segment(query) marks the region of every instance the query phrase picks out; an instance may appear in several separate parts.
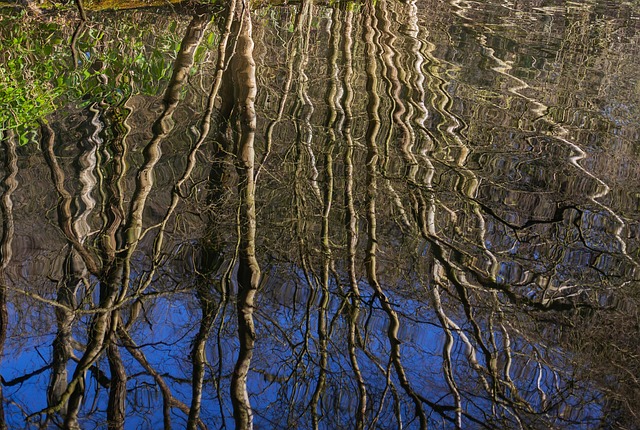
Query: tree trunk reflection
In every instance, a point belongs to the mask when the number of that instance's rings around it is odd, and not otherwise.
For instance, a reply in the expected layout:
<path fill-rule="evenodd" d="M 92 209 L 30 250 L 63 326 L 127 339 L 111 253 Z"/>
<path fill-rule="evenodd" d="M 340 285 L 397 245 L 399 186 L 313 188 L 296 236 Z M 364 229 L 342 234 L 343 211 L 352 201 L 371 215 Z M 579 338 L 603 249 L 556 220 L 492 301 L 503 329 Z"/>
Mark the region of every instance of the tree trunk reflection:
<path fill-rule="evenodd" d="M 0 209 L 2 216 L 2 235 L 0 240 L 0 357 L 3 357 L 8 330 L 9 318 L 7 305 L 8 301 L 8 292 L 7 287 L 9 280 L 5 272 L 12 259 L 13 252 L 14 220 L 12 195 L 18 186 L 17 176 L 18 172 L 17 155 L 16 149 L 17 145 L 15 132 L 11 130 L 4 131 L 0 138 L 2 142 L 4 152 L 3 163 L 3 169 L 6 173 L 1 182 L 3 189 L 0 198 Z M 4 407 L 5 399 L 2 388 L 4 381 L 2 379 L 0 386 L 0 429 L 4 430 L 8 428 L 5 416 Z"/>
<path fill-rule="evenodd" d="M 238 228 L 239 240 L 237 277 L 238 287 L 237 303 L 238 321 L 238 333 L 240 345 L 231 383 L 231 399 L 233 404 L 236 429 L 253 429 L 253 414 L 247 389 L 247 379 L 254 350 L 256 336 L 253 316 L 255 303 L 255 295 L 259 285 L 261 272 L 256 256 L 256 215 L 254 170 L 255 156 L 254 143 L 256 127 L 255 99 L 256 89 L 255 63 L 253 57 L 252 19 L 250 10 L 243 4 L 236 8 L 241 24 L 237 40 L 236 51 L 231 61 L 231 68 L 233 72 L 235 107 L 237 117 L 236 144 L 236 167 L 238 174 L 238 190 L 240 201 L 238 220 L 239 224 Z"/>
<path fill-rule="evenodd" d="M 74 28 L 63 24 L 77 12 L 43 10 L 40 19 L 0 13 L 0 85 L 2 137 L 0 276 L 1 428 L 288 428 L 634 428 L 638 395 L 637 294 L 640 240 L 635 141 L 637 136 L 634 48 L 640 40 L 629 26 L 637 6 L 578 4 L 564 10 L 524 2 L 497 9 L 489 3 L 394 1 L 272 3 L 269 7 L 236 0 L 222 4 L 101 12 L 85 1 L 92 20 Z"/>

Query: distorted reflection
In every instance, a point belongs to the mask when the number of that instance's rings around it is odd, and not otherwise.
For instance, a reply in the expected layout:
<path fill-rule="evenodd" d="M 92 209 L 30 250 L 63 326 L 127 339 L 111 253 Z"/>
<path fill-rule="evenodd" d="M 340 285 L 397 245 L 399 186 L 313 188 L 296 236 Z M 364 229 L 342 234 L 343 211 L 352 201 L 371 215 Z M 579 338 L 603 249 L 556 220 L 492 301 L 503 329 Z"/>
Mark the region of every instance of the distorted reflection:
<path fill-rule="evenodd" d="M 266 5 L 230 0 L 222 6 L 198 5 L 111 11 L 86 0 L 81 20 L 77 9 L 53 9 L 29 0 L 27 9 L 0 7 L 1 194 L 0 291 L 0 428 L 239 428 L 408 428 L 576 428 L 637 428 L 640 397 L 640 292 L 640 154 L 639 9 L 637 4 L 596 0 L 582 3 L 424 1 L 300 2 Z"/>

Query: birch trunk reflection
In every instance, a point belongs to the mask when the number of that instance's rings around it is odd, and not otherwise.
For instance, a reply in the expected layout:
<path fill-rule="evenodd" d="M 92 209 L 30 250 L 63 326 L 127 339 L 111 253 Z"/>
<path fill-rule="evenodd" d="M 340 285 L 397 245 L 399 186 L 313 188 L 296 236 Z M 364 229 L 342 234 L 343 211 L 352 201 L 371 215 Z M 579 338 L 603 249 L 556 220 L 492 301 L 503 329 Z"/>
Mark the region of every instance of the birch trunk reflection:
<path fill-rule="evenodd" d="M 254 348 L 256 336 L 253 316 L 256 294 L 260 280 L 260 269 L 256 256 L 256 216 L 254 170 L 255 156 L 254 143 L 256 127 L 256 117 L 255 106 L 256 86 L 255 63 L 253 57 L 252 19 L 249 7 L 244 3 L 236 8 L 240 15 L 241 25 L 234 56 L 231 62 L 234 80 L 235 97 L 236 103 L 235 107 L 238 117 L 236 149 L 238 180 L 238 190 L 240 201 L 238 222 L 239 244 L 239 253 L 237 274 L 238 286 L 237 304 L 238 320 L 238 334 L 240 345 L 231 383 L 231 398 L 234 410 L 234 417 L 237 429 L 253 429 L 253 414 L 247 388 L 247 380 Z"/>
<path fill-rule="evenodd" d="M 18 186 L 17 176 L 18 172 L 17 155 L 17 137 L 14 131 L 10 129 L 3 132 L 0 136 L 4 151 L 3 164 L 3 169 L 6 173 L 1 182 L 3 189 L 0 198 L 0 212 L 2 216 L 2 235 L 0 239 L 0 358 L 4 354 L 9 322 L 9 317 L 7 305 L 8 301 L 7 285 L 10 282 L 5 272 L 12 259 L 13 252 L 14 220 L 12 195 Z M 5 400 L 2 387 L 5 381 L 0 377 L 0 414 L 0 429 L 4 430 L 8 428 L 4 408 Z"/>
<path fill-rule="evenodd" d="M 344 82 L 345 91 L 343 100 L 345 119 L 343 132 L 345 139 L 344 161 L 345 171 L 345 183 L 344 198 L 346 210 L 345 226 L 347 237 L 347 266 L 350 302 L 348 319 L 349 323 L 348 336 L 348 347 L 350 364 L 358 387 L 358 401 L 355 428 L 359 430 L 364 429 L 367 409 L 367 393 L 365 384 L 358 360 L 357 345 L 362 342 L 359 332 L 359 319 L 362 300 L 358 283 L 356 265 L 356 257 L 358 241 L 358 233 L 357 229 L 358 217 L 355 208 L 354 196 L 355 192 L 354 164 L 355 146 L 352 130 L 353 119 L 353 102 L 354 96 L 353 83 L 354 75 L 352 51 L 353 47 L 353 23 L 354 15 L 352 10 L 348 9 L 345 19 L 342 51 L 345 65 Z M 367 130 L 367 137 L 371 138 L 371 130 Z M 366 162 L 370 162 L 369 157 Z"/>
<path fill-rule="evenodd" d="M 202 315 L 198 332 L 194 340 L 191 354 L 193 366 L 192 379 L 192 397 L 187 426 L 188 430 L 195 430 L 199 420 L 202 402 L 203 384 L 205 376 L 206 354 L 205 348 L 211 330 L 220 310 L 221 304 L 211 288 L 210 281 L 207 274 L 215 272 L 222 262 L 222 242 L 214 224 L 211 238 L 206 238 L 203 247 L 203 255 L 196 266 L 198 274 L 196 289 L 196 295 L 200 304 Z M 175 208 L 178 193 L 195 164 L 195 153 L 204 142 L 209 133 L 214 107 L 214 103 L 222 85 L 224 74 L 228 64 L 229 39 L 231 34 L 237 7 L 235 0 L 228 5 L 226 19 L 218 49 L 218 56 L 215 77 L 208 97 L 207 108 L 204 113 L 200 131 L 200 137 L 194 147 L 189 159 L 188 169 L 174 189 L 171 209 Z M 221 203 L 223 192 L 224 154 L 228 151 L 220 147 L 215 149 L 215 153 L 209 178 L 209 190 L 211 194 L 208 199 L 209 204 L 216 207 Z M 217 289 L 221 293 L 220 302 L 226 303 L 227 297 L 227 279 L 222 279 Z M 225 134 L 219 133 L 220 137 Z"/>
<path fill-rule="evenodd" d="M 161 156 L 161 144 L 174 127 L 172 117 L 181 99 L 181 92 L 186 83 L 189 72 L 194 63 L 195 53 L 203 38 L 205 30 L 211 19 L 211 15 L 196 11 L 186 31 L 174 65 L 172 76 L 163 99 L 163 110 L 152 126 L 153 137 L 144 149 L 145 161 L 138 174 L 126 228 L 126 247 L 124 251 L 124 269 L 122 275 L 124 289 L 120 294 L 121 298 L 125 296 L 129 282 L 131 258 L 142 236 L 143 214 L 149 194 L 154 184 L 153 178 L 155 167 Z M 125 330 L 118 328 L 116 323 L 115 328 L 119 330 L 118 335 L 125 343 L 128 350 L 153 378 L 160 389 L 163 399 L 163 420 L 165 429 L 171 428 L 171 408 L 176 407 L 189 416 L 188 425 L 192 428 L 202 426 L 197 403 L 194 408 L 189 408 L 181 402 L 176 400 L 162 377 L 150 364 L 142 352 L 136 350 L 135 342 Z M 176 207 L 181 187 L 190 176 L 194 158 L 208 132 L 211 110 L 211 106 L 204 115 L 201 137 L 192 150 L 184 174 L 174 187 L 171 204 L 159 226 L 159 229 L 154 241 L 152 261 L 153 267 L 145 280 L 135 292 L 137 296 L 142 294 L 152 281 L 154 272 L 160 261 L 159 257 L 163 246 L 163 241 L 166 225 Z M 214 84 L 210 98 L 210 107 L 220 84 Z"/>
<path fill-rule="evenodd" d="M 130 130 L 126 127 L 127 113 L 126 108 L 114 108 L 107 116 L 112 123 L 115 131 L 113 138 L 109 142 L 108 150 L 102 151 L 101 167 L 98 171 L 104 202 L 102 209 L 103 224 L 100 236 L 99 247 L 103 264 L 109 273 L 121 275 L 125 263 L 119 254 L 123 243 L 123 230 L 125 217 L 124 208 L 124 197 L 123 181 L 127 171 L 125 160 L 127 151 L 126 139 Z M 109 392 L 107 416 L 107 424 L 110 429 L 121 429 L 125 427 L 127 388 L 127 370 L 122 360 L 118 343 L 118 326 L 126 324 L 131 325 L 136 318 L 133 305 L 127 323 L 122 320 L 121 312 L 117 310 L 112 313 L 112 319 L 107 341 L 106 352 L 111 378 L 109 388 Z"/>
<path fill-rule="evenodd" d="M 193 61 L 195 50 L 202 39 L 204 30 L 210 18 L 203 14 L 196 14 L 188 28 L 164 100 L 165 109 L 153 127 L 154 136 L 145 149 L 145 163 L 139 172 L 126 231 L 124 248 L 119 248 L 118 238 L 123 219 L 122 200 L 119 179 L 124 173 L 124 167 L 121 161 L 124 152 L 117 149 L 127 145 L 114 142 L 115 160 L 112 179 L 107 197 L 107 211 L 101 251 L 104 261 L 101 269 L 84 245 L 84 240 L 89 231 L 86 221 L 86 215 L 91 209 L 91 187 L 96 184 L 90 173 L 95 167 L 95 156 L 89 158 L 94 160 L 93 165 L 82 166 L 85 161 L 81 161 L 81 183 L 85 183 L 81 196 L 85 210 L 74 222 L 71 210 L 72 195 L 64 187 L 64 174 L 53 151 L 54 131 L 46 124 L 42 123 L 43 137 L 43 148 L 60 200 L 58 208 L 60 226 L 72 246 L 69 256 L 70 268 L 78 267 L 63 281 L 59 301 L 62 306 L 57 308 L 59 329 L 54 345 L 54 355 L 49 407 L 41 412 L 49 415 L 60 412 L 64 417 L 64 428 L 79 428 L 78 415 L 85 396 L 85 374 L 99 359 L 105 351 L 111 372 L 110 389 L 107 416 L 109 428 L 124 428 L 127 375 L 115 341 L 121 324 L 119 307 L 126 298 L 129 283 L 131 258 L 140 240 L 142 233 L 142 213 L 146 205 L 146 199 L 153 185 L 153 170 L 160 156 L 160 144 L 171 129 L 171 117 L 180 99 L 180 92 Z M 100 278 L 98 310 L 91 320 L 86 348 L 76 367 L 70 382 L 66 381 L 66 363 L 72 355 L 74 343 L 70 337 L 72 322 L 75 316 L 72 310 L 76 308 L 75 296 L 86 276 L 83 270 L 85 264 L 88 272 Z M 172 396 L 165 391 L 165 428 L 170 427 L 170 408 L 177 405 Z M 160 248 L 162 244 L 162 230 L 156 242 Z M 123 328 L 118 336 L 126 339 Z M 134 316 L 128 320 L 128 326 L 133 322 Z"/>
<path fill-rule="evenodd" d="M 0 55 L 0 86 L 15 92 L 56 90 L 40 124 L 41 148 L 16 145 L 39 133 L 27 124 L 3 133 L 0 328 L 5 415 L 0 427 L 210 428 L 535 428 L 633 428 L 638 394 L 637 295 L 639 238 L 634 143 L 638 134 L 632 81 L 638 36 L 627 27 L 634 6 L 574 5 L 564 12 L 529 2 L 509 4 L 502 16 L 483 3 L 370 0 L 348 4 L 307 1 L 263 6 L 238 0 L 195 11 L 184 8 L 94 14 L 101 19 L 74 29 L 60 25 L 67 13 L 19 26 L 20 18 L 0 17 L 0 36 L 10 44 Z M 43 56 L 34 40 L 71 39 L 71 54 L 52 45 L 46 72 L 31 63 Z M 22 79 L 4 79 L 18 60 Z M 612 91 L 614 77 L 630 91 Z"/>
<path fill-rule="evenodd" d="M 55 137 L 53 129 L 47 124 L 42 124 L 42 148 L 60 199 L 58 207 L 58 221 L 61 229 L 65 232 L 70 246 L 63 267 L 63 278 L 59 282 L 57 301 L 62 306 L 56 308 L 56 317 L 58 325 L 58 330 L 53 343 L 53 352 L 52 369 L 48 392 L 49 411 L 47 419 L 56 419 L 54 414 L 59 412 L 68 428 L 78 428 L 76 411 L 69 412 L 67 403 L 72 393 L 76 388 L 75 384 L 69 389 L 67 366 L 73 354 L 72 326 L 75 316 L 73 310 L 77 307 L 76 296 L 85 283 L 87 275 L 87 268 L 86 261 L 93 261 L 93 257 L 89 255 L 78 232 L 74 227 L 75 221 L 71 211 L 73 196 L 66 190 L 64 173 L 59 164 L 53 148 Z M 84 390 L 81 386 L 78 390 Z"/>
<path fill-rule="evenodd" d="M 152 126 L 153 137 L 144 149 L 145 163 L 137 174 L 136 188 L 132 200 L 129 218 L 127 226 L 127 242 L 134 245 L 140 240 L 142 233 L 142 217 L 146 202 L 154 183 L 154 169 L 161 156 L 161 144 L 173 128 L 174 123 L 172 117 L 180 101 L 181 90 L 185 84 L 190 70 L 193 65 L 195 52 L 202 40 L 206 28 L 211 18 L 208 14 L 196 13 L 189 25 L 182 41 L 181 47 L 175 62 L 171 79 L 163 99 L 163 110 Z M 131 254 L 136 246 L 132 246 L 129 250 Z"/>

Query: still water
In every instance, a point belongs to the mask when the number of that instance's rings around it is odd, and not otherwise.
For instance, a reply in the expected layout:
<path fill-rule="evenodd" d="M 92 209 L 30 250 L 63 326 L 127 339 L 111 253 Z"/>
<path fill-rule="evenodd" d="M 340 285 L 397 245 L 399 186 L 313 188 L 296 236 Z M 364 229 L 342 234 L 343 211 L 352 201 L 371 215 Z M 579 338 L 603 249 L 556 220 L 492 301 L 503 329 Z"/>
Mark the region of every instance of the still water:
<path fill-rule="evenodd" d="M 0 332 L 3 428 L 218 429 L 638 429 L 640 412 L 640 4 L 622 1 L 463 1 L 423 0 L 243 5 L 239 0 L 220 6 L 170 6 L 113 11 L 87 0 L 82 15 L 75 9 L 0 8 L 0 98 L 1 155 Z"/>

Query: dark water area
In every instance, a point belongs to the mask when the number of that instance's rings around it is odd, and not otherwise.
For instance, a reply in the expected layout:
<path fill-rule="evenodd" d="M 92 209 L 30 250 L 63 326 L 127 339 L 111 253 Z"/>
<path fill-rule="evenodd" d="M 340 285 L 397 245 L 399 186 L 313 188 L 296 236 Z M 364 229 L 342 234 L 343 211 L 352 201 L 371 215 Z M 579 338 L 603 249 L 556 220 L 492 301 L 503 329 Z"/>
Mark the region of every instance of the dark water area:
<path fill-rule="evenodd" d="M 237 0 L 221 6 L 185 6 L 107 11 L 86 10 L 84 22 L 75 9 L 0 8 L 0 215 L 0 322 L 1 428 L 224 429 L 639 429 L 640 413 L 640 4 L 620 1 L 380 1 L 244 6 Z"/>

